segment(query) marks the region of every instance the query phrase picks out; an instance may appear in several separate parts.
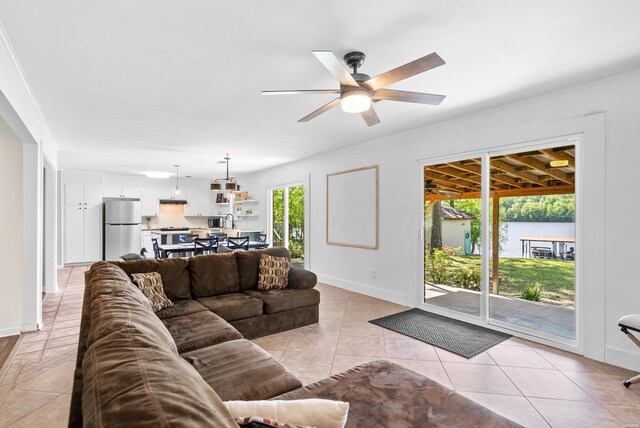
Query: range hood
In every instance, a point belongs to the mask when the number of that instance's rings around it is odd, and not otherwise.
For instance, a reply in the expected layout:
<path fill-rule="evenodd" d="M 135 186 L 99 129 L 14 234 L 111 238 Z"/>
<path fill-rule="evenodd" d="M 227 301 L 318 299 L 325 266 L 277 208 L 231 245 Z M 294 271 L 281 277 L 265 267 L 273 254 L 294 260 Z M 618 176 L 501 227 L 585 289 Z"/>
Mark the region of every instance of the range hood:
<path fill-rule="evenodd" d="M 186 200 L 166 199 L 160 199 L 159 202 L 159 204 L 164 205 L 162 204 L 169 205 L 187 205 L 187 201 Z"/>

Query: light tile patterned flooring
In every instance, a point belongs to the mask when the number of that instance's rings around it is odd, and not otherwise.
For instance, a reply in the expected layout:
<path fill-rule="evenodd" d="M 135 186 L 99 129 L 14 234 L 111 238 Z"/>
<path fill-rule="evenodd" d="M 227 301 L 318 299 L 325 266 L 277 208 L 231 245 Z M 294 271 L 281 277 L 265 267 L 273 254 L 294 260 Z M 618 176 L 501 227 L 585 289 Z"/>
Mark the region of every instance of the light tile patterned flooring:
<path fill-rule="evenodd" d="M 640 385 L 627 390 L 620 384 L 631 372 L 549 347 L 513 338 L 469 360 L 368 323 L 369 319 L 394 313 L 407 308 L 319 283 L 318 288 L 322 295 L 320 323 L 254 340 L 306 383 L 343 371 L 355 365 L 380 358 L 387 358 L 439 382 L 527 427 L 619 427 L 640 425 Z M 66 427 L 82 300 L 84 266 L 59 270 L 60 294 L 46 296 L 43 312 L 45 327 L 42 332 L 25 334 L 20 349 L 0 385 L 0 427 Z"/>

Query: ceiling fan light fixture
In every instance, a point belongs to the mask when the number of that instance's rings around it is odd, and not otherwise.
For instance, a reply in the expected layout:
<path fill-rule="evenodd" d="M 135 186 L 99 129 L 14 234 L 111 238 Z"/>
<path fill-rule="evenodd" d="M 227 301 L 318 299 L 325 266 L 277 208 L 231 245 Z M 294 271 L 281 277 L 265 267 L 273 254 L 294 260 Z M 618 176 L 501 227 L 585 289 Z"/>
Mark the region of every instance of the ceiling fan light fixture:
<path fill-rule="evenodd" d="M 569 165 L 569 161 L 567 160 L 553 160 L 551 161 L 550 162 L 550 166 L 555 168 L 560 167 L 565 167 Z"/>
<path fill-rule="evenodd" d="M 349 113 L 360 113 L 369 110 L 371 103 L 371 97 L 370 93 L 363 89 L 356 89 L 342 94 L 341 101 L 340 101 L 342 110 Z"/>

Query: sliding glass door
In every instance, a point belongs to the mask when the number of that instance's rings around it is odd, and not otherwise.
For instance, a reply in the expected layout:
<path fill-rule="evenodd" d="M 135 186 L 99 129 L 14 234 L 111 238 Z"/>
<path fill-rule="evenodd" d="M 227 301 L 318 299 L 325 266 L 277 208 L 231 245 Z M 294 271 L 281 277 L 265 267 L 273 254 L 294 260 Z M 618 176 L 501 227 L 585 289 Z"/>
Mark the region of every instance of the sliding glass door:
<path fill-rule="evenodd" d="M 423 210 L 422 218 L 424 263 L 422 291 L 424 307 L 451 316 L 469 319 L 481 324 L 490 324 L 559 342 L 571 343 L 576 340 L 576 260 L 578 252 L 576 244 L 576 199 L 575 188 L 576 166 L 576 146 L 565 141 L 496 152 L 480 153 L 476 156 L 426 163 L 421 166 Z"/>
<path fill-rule="evenodd" d="M 456 160 L 425 166 L 423 171 L 424 185 L 424 302 L 439 307 L 477 317 L 481 316 L 481 292 L 480 247 L 479 242 L 481 226 L 481 157 Z"/>
<path fill-rule="evenodd" d="M 575 294 L 576 284 L 576 250 L 575 145 L 555 147 L 543 147 L 537 150 L 492 153 L 489 160 L 493 177 L 507 178 L 511 181 L 509 190 L 496 190 L 491 192 L 492 221 L 491 262 L 490 266 L 491 278 L 488 316 L 491 323 L 516 327 L 522 330 L 533 331 L 538 335 L 572 340 L 576 338 Z"/>

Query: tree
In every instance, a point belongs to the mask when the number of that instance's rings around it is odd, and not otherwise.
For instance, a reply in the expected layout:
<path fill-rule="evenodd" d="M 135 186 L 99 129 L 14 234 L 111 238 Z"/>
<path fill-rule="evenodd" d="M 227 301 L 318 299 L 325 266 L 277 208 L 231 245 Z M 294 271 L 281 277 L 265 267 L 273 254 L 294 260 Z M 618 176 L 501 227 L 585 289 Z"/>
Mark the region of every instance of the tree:
<path fill-rule="evenodd" d="M 442 201 L 438 200 L 433 203 L 431 213 L 432 217 L 431 228 L 431 235 L 430 239 L 431 251 L 433 251 L 442 247 L 442 221 L 441 206 L 441 202 Z"/>

